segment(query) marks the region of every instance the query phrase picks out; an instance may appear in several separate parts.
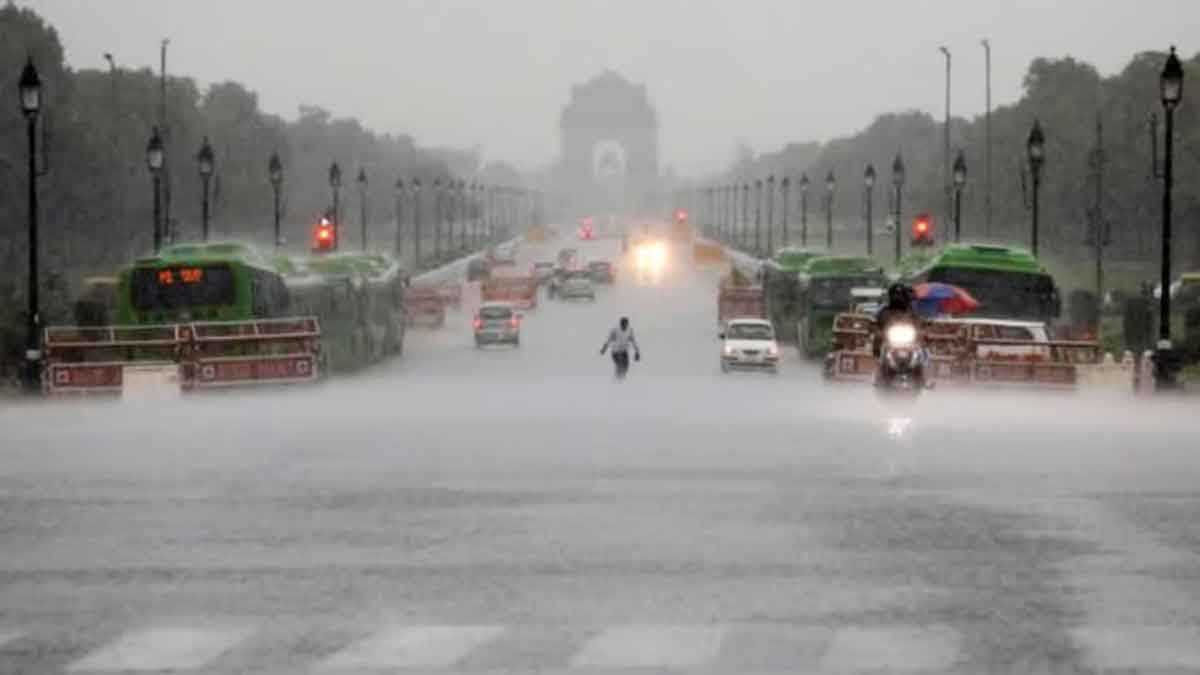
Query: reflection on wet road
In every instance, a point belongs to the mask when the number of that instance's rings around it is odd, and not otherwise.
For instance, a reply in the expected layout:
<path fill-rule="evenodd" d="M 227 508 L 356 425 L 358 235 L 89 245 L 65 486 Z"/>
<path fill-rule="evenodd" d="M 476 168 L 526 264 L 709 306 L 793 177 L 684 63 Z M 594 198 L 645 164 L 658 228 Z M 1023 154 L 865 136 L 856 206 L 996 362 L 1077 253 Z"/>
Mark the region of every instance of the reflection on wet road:
<path fill-rule="evenodd" d="M 403 359 L 366 374 L 301 390 L 209 396 L 159 404 L 72 403 L 0 411 L 5 437 L 0 454 L 0 672 L 327 672 L 399 669 L 403 672 L 839 672 L 867 670 L 939 672 L 1064 672 L 1111 669 L 1200 671 L 1200 477 L 1194 453 L 1200 422 L 1177 403 L 1081 396 L 931 392 L 901 411 L 875 399 L 867 387 L 822 384 L 817 370 L 788 351 L 780 376 L 720 374 L 715 326 L 715 270 L 693 271 L 676 256 L 662 279 L 641 283 L 624 269 L 593 303 L 544 301 L 525 318 L 520 348 L 474 348 L 468 306 L 440 332 L 413 334 Z M 598 353 L 606 333 L 620 315 L 631 316 L 645 355 L 623 383 L 613 380 L 610 361 Z M 618 257 L 614 241 L 580 245 L 584 257 Z M 522 260 L 553 258 L 550 246 Z"/>

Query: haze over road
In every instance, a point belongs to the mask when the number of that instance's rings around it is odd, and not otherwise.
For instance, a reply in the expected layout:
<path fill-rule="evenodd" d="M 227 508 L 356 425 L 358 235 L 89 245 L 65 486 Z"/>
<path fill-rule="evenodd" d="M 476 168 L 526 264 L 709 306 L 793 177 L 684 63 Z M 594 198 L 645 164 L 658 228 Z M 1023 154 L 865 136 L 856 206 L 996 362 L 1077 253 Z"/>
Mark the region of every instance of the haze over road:
<path fill-rule="evenodd" d="M 627 269 L 592 305 L 544 301 L 525 320 L 520 349 L 474 349 L 466 309 L 441 332 L 412 334 L 404 357 L 366 374 L 303 390 L 216 395 L 153 403 L 79 402 L 0 410 L 0 537 L 0 673 L 161 671 L 224 673 L 342 672 L 387 669 L 402 672 L 840 672 L 875 669 L 932 672 L 1073 672 L 1107 668 L 1200 670 L 1200 509 L 1194 453 L 1200 420 L 1176 403 L 1085 396 L 932 392 L 907 410 L 888 410 L 866 387 L 824 385 L 816 369 L 788 351 L 780 376 L 722 376 L 718 370 L 714 290 L 719 270 L 694 271 L 680 262 L 659 283 L 639 283 Z M 631 316 L 645 355 L 623 383 L 598 351 L 607 329 L 623 314 Z M 582 244 L 583 257 L 618 259 L 616 243 Z M 523 263 L 553 257 L 557 244 L 522 250 Z"/>

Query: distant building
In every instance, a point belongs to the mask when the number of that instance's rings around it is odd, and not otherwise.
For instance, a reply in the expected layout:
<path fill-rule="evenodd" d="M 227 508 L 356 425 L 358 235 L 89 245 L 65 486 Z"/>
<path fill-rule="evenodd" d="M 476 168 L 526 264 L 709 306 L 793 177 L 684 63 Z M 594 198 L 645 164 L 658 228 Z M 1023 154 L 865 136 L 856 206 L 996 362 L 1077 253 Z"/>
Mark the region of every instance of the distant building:
<path fill-rule="evenodd" d="M 587 82 L 572 87 L 570 102 L 564 107 L 560 121 L 561 153 L 554 180 L 558 192 L 567 197 L 573 211 L 593 213 L 638 211 L 652 203 L 658 177 L 658 126 L 657 115 L 647 96 L 645 86 L 631 83 L 613 71 L 605 71 Z"/>

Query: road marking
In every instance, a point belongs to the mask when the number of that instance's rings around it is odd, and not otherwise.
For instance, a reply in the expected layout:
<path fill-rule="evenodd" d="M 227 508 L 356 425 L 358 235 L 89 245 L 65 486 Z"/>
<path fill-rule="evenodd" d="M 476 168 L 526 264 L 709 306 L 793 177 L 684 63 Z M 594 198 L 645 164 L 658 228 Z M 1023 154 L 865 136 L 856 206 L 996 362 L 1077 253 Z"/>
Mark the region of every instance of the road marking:
<path fill-rule="evenodd" d="M 1085 664 L 1099 669 L 1190 668 L 1200 668 L 1200 628 L 1183 626 L 1114 626 L 1102 627 L 1090 626 L 1072 631 L 1077 644 L 1085 650 Z"/>
<path fill-rule="evenodd" d="M 449 667 L 456 664 L 477 648 L 494 639 L 503 632 L 503 628 L 496 626 L 398 626 L 383 630 L 332 655 L 319 665 L 324 669 L 365 669 L 391 667 Z"/>
<path fill-rule="evenodd" d="M 201 668 L 247 637 L 250 631 L 245 629 L 201 629 L 186 627 L 170 627 L 149 629 L 127 633 L 114 642 L 95 651 L 69 666 L 68 671 L 140 671 L 185 670 Z"/>
<path fill-rule="evenodd" d="M 693 667 L 708 664 L 718 655 L 726 630 L 719 627 L 689 626 L 658 626 L 642 625 L 610 628 L 593 637 L 571 660 L 571 668 L 638 668 Z"/>
<path fill-rule="evenodd" d="M 947 627 L 905 628 L 881 629 L 848 628 L 837 631 L 822 661 L 822 667 L 834 670 L 860 670 L 873 669 L 900 670 L 941 670 L 950 668 L 958 660 L 960 637 L 957 632 Z"/>

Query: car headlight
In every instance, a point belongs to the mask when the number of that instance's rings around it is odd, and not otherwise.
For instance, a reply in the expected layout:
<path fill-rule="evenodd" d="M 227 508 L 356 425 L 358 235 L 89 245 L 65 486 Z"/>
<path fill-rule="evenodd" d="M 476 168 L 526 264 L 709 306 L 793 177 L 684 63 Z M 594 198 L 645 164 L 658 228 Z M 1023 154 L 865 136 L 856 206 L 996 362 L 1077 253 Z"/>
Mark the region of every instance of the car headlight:
<path fill-rule="evenodd" d="M 766 353 L 769 358 L 778 358 L 779 354 L 778 347 L 772 343 L 767 349 Z"/>
<path fill-rule="evenodd" d="M 723 354 L 726 356 L 734 356 L 734 350 L 732 346 L 727 345 L 723 347 Z"/>
<path fill-rule="evenodd" d="M 889 345 L 900 347 L 907 346 L 911 346 L 916 341 L 916 330 L 913 325 L 906 323 L 898 323 L 889 327 L 886 334 L 886 338 Z"/>

